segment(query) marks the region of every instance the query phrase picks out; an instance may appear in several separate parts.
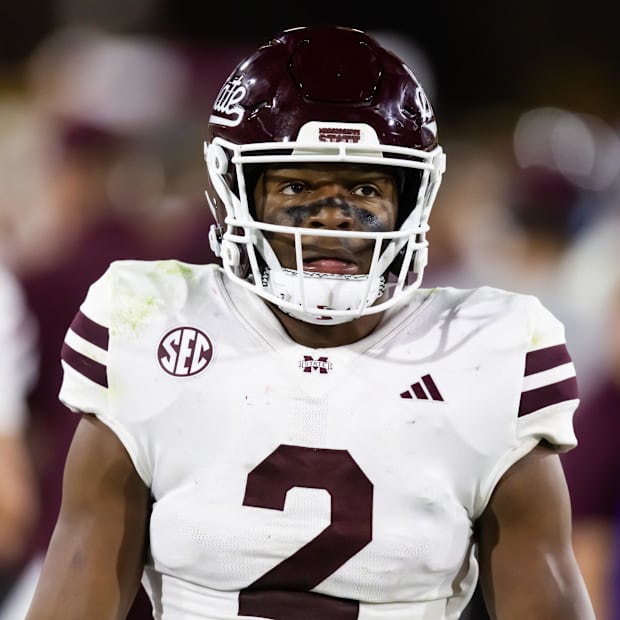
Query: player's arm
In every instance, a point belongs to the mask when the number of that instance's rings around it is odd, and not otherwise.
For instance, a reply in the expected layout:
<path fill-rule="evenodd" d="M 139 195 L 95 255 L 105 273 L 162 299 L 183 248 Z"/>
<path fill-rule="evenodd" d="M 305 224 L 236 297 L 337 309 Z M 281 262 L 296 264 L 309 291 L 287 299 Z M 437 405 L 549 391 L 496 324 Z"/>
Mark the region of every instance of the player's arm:
<path fill-rule="evenodd" d="M 498 483 L 487 509 L 477 523 L 480 557 L 482 589 L 491 618 L 495 620 L 594 620 L 594 614 L 572 549 L 570 500 L 564 475 L 558 455 L 547 447 L 539 446 L 511 467 Z"/>
<path fill-rule="evenodd" d="M 26 618 L 32 620 L 117 620 L 125 618 L 139 586 L 145 555 L 145 546 L 149 509 L 149 491 L 138 475 L 126 451 L 114 433 L 93 415 L 82 415 L 69 451 L 65 467 L 61 509 L 32 604 Z"/>

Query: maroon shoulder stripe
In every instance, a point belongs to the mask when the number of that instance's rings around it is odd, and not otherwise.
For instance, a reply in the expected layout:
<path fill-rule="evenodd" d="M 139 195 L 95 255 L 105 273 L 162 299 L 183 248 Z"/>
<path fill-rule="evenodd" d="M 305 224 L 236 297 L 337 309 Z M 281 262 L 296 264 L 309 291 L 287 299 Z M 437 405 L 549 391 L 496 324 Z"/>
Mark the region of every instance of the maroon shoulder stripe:
<path fill-rule="evenodd" d="M 94 382 L 106 388 L 108 387 L 106 366 L 76 351 L 64 342 L 61 352 L 61 359 L 64 361 L 76 371 Z"/>
<path fill-rule="evenodd" d="M 526 415 L 550 405 L 578 398 L 578 391 L 577 380 L 574 376 L 561 381 L 534 389 L 522 392 L 519 408 L 518 417 Z"/>
<path fill-rule="evenodd" d="M 573 361 L 565 344 L 555 345 L 526 353 L 525 376 L 526 376 L 547 370 Z"/>
<path fill-rule="evenodd" d="M 87 341 L 103 349 L 108 350 L 109 334 L 109 329 L 95 322 L 80 311 L 79 310 L 70 326 L 71 330 Z"/>

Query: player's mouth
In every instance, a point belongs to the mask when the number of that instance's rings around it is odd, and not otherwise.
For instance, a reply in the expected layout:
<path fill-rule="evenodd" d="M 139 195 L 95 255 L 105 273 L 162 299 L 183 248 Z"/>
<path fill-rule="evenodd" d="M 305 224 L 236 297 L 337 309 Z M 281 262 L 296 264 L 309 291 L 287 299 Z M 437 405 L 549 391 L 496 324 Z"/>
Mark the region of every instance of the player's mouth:
<path fill-rule="evenodd" d="M 334 274 L 358 274 L 358 265 L 354 262 L 340 258 L 330 257 L 317 257 L 312 259 L 304 260 L 303 266 L 305 272 L 316 272 Z"/>

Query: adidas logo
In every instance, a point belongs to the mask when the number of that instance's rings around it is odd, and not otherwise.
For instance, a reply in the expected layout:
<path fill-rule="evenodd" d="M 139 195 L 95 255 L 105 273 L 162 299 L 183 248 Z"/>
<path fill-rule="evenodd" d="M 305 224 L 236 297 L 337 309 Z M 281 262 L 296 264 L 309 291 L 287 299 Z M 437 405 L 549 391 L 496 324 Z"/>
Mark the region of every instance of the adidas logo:
<path fill-rule="evenodd" d="M 409 389 L 400 394 L 401 398 L 408 399 L 417 399 L 438 401 L 442 401 L 444 400 L 430 374 L 427 374 L 422 377 L 420 381 L 412 384 Z"/>

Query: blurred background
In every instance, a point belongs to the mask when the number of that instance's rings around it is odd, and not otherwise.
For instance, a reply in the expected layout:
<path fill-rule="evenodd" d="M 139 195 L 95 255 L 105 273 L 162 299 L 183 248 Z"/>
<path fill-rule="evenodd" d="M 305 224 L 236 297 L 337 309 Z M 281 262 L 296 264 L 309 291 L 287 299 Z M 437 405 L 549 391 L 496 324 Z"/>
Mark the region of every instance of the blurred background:
<path fill-rule="evenodd" d="M 363 9 L 356 3 L 202 3 L 173 0 L 2 0 L 0 23 L 0 261 L 15 278 L 37 335 L 32 352 L 39 378 L 23 387 L 24 419 L 17 433 L 31 459 L 32 476 L 16 476 L 32 493 L 20 506 L 30 514 L 7 554 L 0 553 L 0 620 L 18 620 L 39 560 L 47 544 L 59 505 L 62 464 L 76 420 L 56 401 L 60 380 L 59 352 L 64 334 L 90 283 L 116 258 L 176 258 L 198 262 L 212 260 L 207 239 L 210 217 L 204 199 L 205 175 L 202 148 L 209 110 L 219 88 L 238 61 L 281 29 L 327 22 L 367 29 L 412 66 L 434 105 L 449 166 L 431 218 L 430 261 L 424 285 L 476 286 L 484 284 L 535 294 L 564 322 L 583 394 L 575 425 L 583 441 L 564 460 L 573 499 L 576 549 L 601 620 L 619 620 L 616 530 L 620 479 L 620 135 L 620 4 L 611 1 L 563 2 L 524 0 L 518 3 L 455 2 L 376 5 Z M 0 458 L 4 479 L 15 473 Z M 136 608 L 131 618 L 148 618 Z M 470 618 L 483 620 L 479 609 Z"/>
<path fill-rule="evenodd" d="M 549 0 L 499 3 L 483 0 L 474 5 L 450 0 L 438 3 L 375 5 L 365 9 L 352 1 L 299 3 L 261 2 L 232 6 L 226 3 L 200 3 L 187 0 L 120 0 L 81 2 L 77 0 L 26 0 L 11 2 L 4 0 L 0 25 L 0 57 L 5 66 L 22 62 L 54 30 L 77 24 L 90 23 L 120 32 L 144 33 L 207 45 L 258 44 L 282 28 L 313 23 L 340 23 L 370 30 L 394 30 L 414 39 L 428 55 L 439 82 L 439 96 L 442 110 L 483 104 L 536 105 L 553 102 L 594 112 L 614 114 L 620 86 L 615 78 L 620 49 L 617 33 L 620 6 L 609 0 L 593 0 L 586 4 L 572 0 L 558 4 Z"/>

